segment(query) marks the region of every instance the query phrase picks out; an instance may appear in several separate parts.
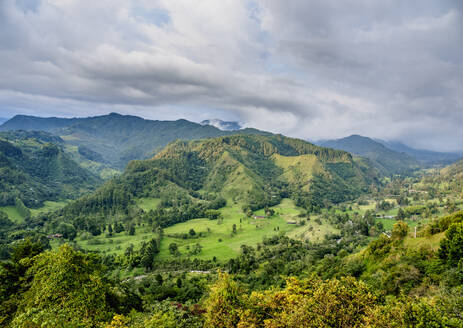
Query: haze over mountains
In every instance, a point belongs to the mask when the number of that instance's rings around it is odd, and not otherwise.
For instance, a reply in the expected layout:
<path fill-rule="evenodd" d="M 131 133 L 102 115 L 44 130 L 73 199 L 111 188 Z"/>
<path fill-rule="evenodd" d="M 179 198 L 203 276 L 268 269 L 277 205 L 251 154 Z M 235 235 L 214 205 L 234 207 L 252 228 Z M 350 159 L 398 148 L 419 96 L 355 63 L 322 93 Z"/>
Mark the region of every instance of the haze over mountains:
<path fill-rule="evenodd" d="M 216 127 L 222 130 L 229 131 L 240 130 L 242 127 L 239 122 L 231 121 L 225 121 L 218 119 L 213 119 L 209 120 L 204 120 L 200 123 L 203 125 L 211 125 Z"/>
<path fill-rule="evenodd" d="M 0 126 L 0 131 L 23 130 L 30 131 L 37 130 L 49 132 L 62 138 L 67 146 L 63 149 L 75 160 L 101 176 L 111 176 L 114 170 L 121 171 L 131 160 L 148 158 L 154 155 L 170 142 L 177 139 L 188 140 L 222 136 L 239 133 L 244 134 L 256 134 L 271 135 L 271 133 L 249 128 L 242 129 L 238 122 L 224 121 L 217 119 L 205 120 L 199 124 L 182 119 L 175 121 L 160 121 L 148 120 L 135 116 L 112 113 L 107 115 L 84 118 L 46 118 L 22 115 L 17 115 Z M 383 175 L 400 174 L 407 174 L 422 166 L 427 167 L 434 165 L 448 165 L 462 156 L 456 154 L 414 149 L 400 142 L 377 140 L 357 135 L 353 135 L 345 138 L 321 141 L 317 143 L 322 146 L 347 151 L 370 160 L 372 165 Z"/>
<path fill-rule="evenodd" d="M 424 150 L 418 150 L 407 146 L 399 142 L 391 142 L 374 139 L 358 135 L 351 135 L 351 136 L 339 139 L 321 141 L 317 143 L 321 146 L 344 150 L 369 159 L 375 167 L 379 169 L 382 174 L 390 175 L 391 174 L 406 174 L 411 172 L 421 166 L 427 167 L 433 165 L 446 165 L 451 163 L 462 157 L 457 154 L 447 153 L 442 153 Z"/>
<path fill-rule="evenodd" d="M 379 139 L 375 140 L 381 143 L 388 148 L 398 152 L 406 153 L 417 160 L 424 165 L 429 165 L 442 164 L 447 165 L 463 157 L 463 154 L 459 153 L 438 152 L 422 149 L 417 149 L 410 147 L 405 144 L 401 142 L 395 141 L 387 141 Z"/>

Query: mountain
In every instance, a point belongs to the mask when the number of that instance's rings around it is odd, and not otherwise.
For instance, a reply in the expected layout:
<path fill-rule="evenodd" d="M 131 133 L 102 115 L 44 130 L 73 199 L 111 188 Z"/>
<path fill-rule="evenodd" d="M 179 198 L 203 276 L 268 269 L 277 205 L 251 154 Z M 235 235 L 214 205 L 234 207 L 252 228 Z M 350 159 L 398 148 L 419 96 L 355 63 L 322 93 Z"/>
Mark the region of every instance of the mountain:
<path fill-rule="evenodd" d="M 119 170 L 123 169 L 130 160 L 149 158 L 169 143 L 177 139 L 187 140 L 220 136 L 232 134 L 232 131 L 223 131 L 210 125 L 203 125 L 185 120 L 169 121 L 153 121 L 134 116 L 112 113 L 107 115 L 85 118 L 72 119 L 50 118 L 43 118 L 27 116 L 16 116 L 1 126 L 0 130 L 41 130 L 48 131 L 62 138 L 68 146 L 66 150 L 77 160 L 85 160 L 89 168 L 93 168 L 98 173 L 108 167 Z M 242 129 L 239 133 L 246 134 L 268 134 L 268 133 L 253 129 Z"/>
<path fill-rule="evenodd" d="M 243 127 L 238 123 L 240 122 L 232 121 L 225 121 L 218 119 L 214 119 L 210 120 L 205 120 L 201 122 L 201 125 L 210 125 L 224 131 L 234 131 L 239 130 Z"/>
<path fill-rule="evenodd" d="M 381 143 L 370 138 L 357 135 L 352 135 L 348 137 L 340 139 L 323 141 L 319 144 L 322 146 L 347 151 L 366 158 L 371 161 L 372 165 L 378 169 L 383 175 L 400 174 L 406 174 L 411 172 L 415 169 L 419 167 L 419 162 L 406 153 L 400 153 L 388 148 Z"/>
<path fill-rule="evenodd" d="M 462 190 L 463 184 L 463 160 L 460 161 L 445 167 L 439 171 L 439 174 L 437 178 L 439 181 L 443 182 L 447 185 L 453 190 Z"/>
<path fill-rule="evenodd" d="M 60 200 L 72 198 L 76 198 L 86 192 L 92 191 L 101 180 L 74 162 L 63 150 L 63 140 L 46 132 L 36 132 L 17 131 L 13 132 L 0 132 L 0 206 L 17 206 L 18 200 L 30 208 L 36 208 L 42 206 L 45 200 Z"/>
<path fill-rule="evenodd" d="M 17 115 L 12 118 L 8 120 L 0 126 L 0 131 L 24 130 L 29 131 L 34 131 L 32 130 L 50 132 L 57 129 L 69 126 L 85 119 L 81 118 L 59 118 L 55 117 L 45 118 L 32 116 L 22 115 Z"/>
<path fill-rule="evenodd" d="M 395 141 L 388 141 L 377 139 L 375 140 L 381 143 L 388 148 L 393 150 L 397 152 L 405 153 L 412 157 L 418 161 L 423 165 L 427 166 L 438 165 L 438 164 L 445 165 L 451 164 L 461 158 L 463 158 L 461 154 L 441 152 L 429 151 L 431 150 L 416 149 L 408 146 L 401 142 Z"/>
<path fill-rule="evenodd" d="M 0 125 L 7 121 L 9 120 L 6 118 L 5 118 L 0 117 Z"/>
<path fill-rule="evenodd" d="M 352 199 L 369 190 L 369 186 L 377 180 L 374 171 L 365 165 L 359 164 L 347 152 L 320 147 L 301 140 L 281 136 L 234 135 L 193 141 L 174 141 L 149 160 L 132 161 L 122 175 L 113 179 L 99 189 L 92 195 L 86 196 L 66 206 L 60 213 L 57 221 L 85 216 L 90 223 L 86 226 L 101 226 L 109 217 L 120 218 L 132 214 L 132 220 L 140 211 L 136 206 L 138 198 L 160 199 L 158 212 L 151 214 L 153 220 L 163 227 L 186 220 L 205 216 L 205 210 L 223 207 L 226 200 L 242 205 L 243 210 L 248 211 L 278 204 L 283 197 L 294 199 L 298 205 L 310 210 L 323 207 L 328 203 L 337 203 Z"/>

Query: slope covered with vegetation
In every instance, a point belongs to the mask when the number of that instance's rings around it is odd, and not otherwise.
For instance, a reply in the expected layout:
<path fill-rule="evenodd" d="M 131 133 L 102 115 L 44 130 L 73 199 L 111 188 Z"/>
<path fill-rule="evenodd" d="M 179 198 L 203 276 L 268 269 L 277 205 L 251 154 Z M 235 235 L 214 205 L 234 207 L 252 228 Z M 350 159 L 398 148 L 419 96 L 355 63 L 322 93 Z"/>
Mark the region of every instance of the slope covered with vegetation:
<path fill-rule="evenodd" d="M 297 205 L 309 210 L 316 210 L 330 203 L 337 203 L 352 199 L 369 190 L 370 185 L 375 181 L 374 173 L 356 164 L 349 153 L 319 147 L 300 140 L 277 136 L 237 135 L 189 142 L 179 141 L 172 143 L 150 160 L 131 162 L 123 174 L 107 183 L 94 194 L 82 198 L 70 204 L 57 214 L 57 221 L 67 220 L 82 228 L 80 221 L 92 222 L 92 226 L 119 220 L 125 217 L 138 217 L 141 212 L 136 203 L 141 198 L 160 199 L 160 205 L 150 212 L 151 223 L 163 227 L 191 219 L 205 217 L 208 210 L 216 210 L 224 206 L 227 200 L 233 204 L 238 204 L 244 212 L 252 211 L 278 204 L 282 198 L 292 198 Z M 289 165 L 294 173 L 288 175 Z M 290 165 L 290 161 L 304 165 Z"/>
<path fill-rule="evenodd" d="M 357 135 L 353 135 L 345 138 L 333 140 L 328 140 L 321 143 L 321 146 L 344 150 L 366 158 L 384 175 L 403 174 L 408 174 L 419 167 L 419 162 L 409 155 L 405 153 L 397 152 L 388 148 L 379 142 L 369 138 Z"/>
<path fill-rule="evenodd" d="M 62 147 L 63 141 L 58 137 L 42 132 L 32 132 L 19 131 L 15 132 L 0 132 L 0 206 L 15 206 L 20 211 L 27 213 L 29 208 L 38 208 L 46 201 L 53 201 L 76 198 L 84 193 L 92 191 L 100 181 L 96 176 L 81 167 L 67 156 L 63 151 Z"/>

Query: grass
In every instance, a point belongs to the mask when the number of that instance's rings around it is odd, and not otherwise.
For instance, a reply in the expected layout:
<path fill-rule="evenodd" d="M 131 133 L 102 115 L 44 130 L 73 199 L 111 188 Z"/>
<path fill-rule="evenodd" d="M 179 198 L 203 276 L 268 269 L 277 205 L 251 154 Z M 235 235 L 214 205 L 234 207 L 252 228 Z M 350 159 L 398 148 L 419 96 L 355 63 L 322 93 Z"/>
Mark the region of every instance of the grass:
<path fill-rule="evenodd" d="M 32 217 L 33 216 L 35 216 L 39 214 L 55 211 L 64 207 L 68 202 L 69 201 L 45 201 L 43 206 L 39 208 L 35 209 L 30 209 Z"/>
<path fill-rule="evenodd" d="M 75 241 L 79 246 L 86 250 L 110 254 L 123 254 L 126 249 L 132 244 L 135 250 L 136 249 L 140 248 L 141 244 L 148 241 L 152 238 L 156 238 L 156 234 L 152 232 L 150 228 L 142 226 L 136 228 L 136 233 L 132 236 L 128 235 L 125 231 L 118 233 L 113 233 L 113 237 L 108 237 L 103 234 L 99 236 L 91 237 L 89 239 L 85 238 L 81 235 L 76 238 Z"/>
<path fill-rule="evenodd" d="M 15 206 L 3 206 L 5 207 L 0 207 L 0 211 L 1 211 L 7 214 L 9 219 L 14 222 L 16 223 L 20 223 L 24 221 L 24 217 L 20 214 Z"/>
<path fill-rule="evenodd" d="M 429 247 L 433 250 L 436 251 L 438 250 L 440 246 L 440 242 L 445 236 L 445 232 L 435 234 L 431 236 L 421 237 L 414 238 L 409 236 L 410 237 L 405 238 L 404 242 L 404 246 L 408 248 L 413 248 L 418 249 L 422 247 Z"/>
<path fill-rule="evenodd" d="M 199 243 L 202 247 L 201 253 L 197 255 L 191 255 L 192 258 L 211 259 L 215 256 L 220 261 L 225 261 L 238 255 L 242 245 L 255 246 L 262 241 L 264 237 L 270 237 L 279 233 L 289 234 L 295 231 L 302 232 L 310 227 L 290 224 L 288 222 L 301 220 L 296 216 L 303 211 L 294 205 L 293 201 L 288 199 L 284 199 L 281 204 L 273 207 L 275 211 L 275 215 L 270 218 L 261 219 L 247 218 L 242 212 L 238 205 L 227 206 L 221 210 L 224 220 L 220 225 L 217 220 L 199 219 L 191 220 L 183 223 L 177 224 L 164 230 L 164 236 L 161 242 L 161 250 L 158 258 L 165 259 L 172 257 L 168 250 L 170 243 L 176 243 L 182 256 L 188 256 L 195 244 Z M 188 234 L 190 229 L 194 229 L 197 235 L 201 232 L 203 236 L 198 238 L 185 239 L 173 237 L 176 234 Z M 321 238 L 329 229 L 326 229 L 318 231 L 317 238 Z M 237 229 L 236 235 L 231 232 L 234 223 Z M 254 212 L 258 216 L 263 216 L 263 210 Z"/>
<path fill-rule="evenodd" d="M 292 200 L 285 199 L 278 205 L 273 207 L 275 215 L 270 218 L 260 219 L 248 218 L 243 214 L 240 205 L 234 204 L 220 209 L 224 220 L 219 224 L 219 220 L 196 219 L 174 225 L 165 229 L 158 258 L 165 259 L 173 258 L 168 249 L 171 243 L 175 243 L 179 246 L 180 256 L 204 259 L 211 259 L 215 256 L 220 263 L 238 255 L 242 245 L 255 246 L 262 241 L 264 237 L 269 237 L 282 233 L 297 238 L 309 239 L 313 241 L 321 240 L 325 234 L 336 231 L 326 221 L 320 226 L 312 220 L 303 226 L 296 224 L 288 224 L 288 222 L 298 222 L 302 219 L 297 216 L 304 211 L 296 206 Z M 102 235 L 88 239 L 82 235 L 76 238 L 76 243 L 85 250 L 96 251 L 108 254 L 123 254 L 126 248 L 132 244 L 136 250 L 145 242 L 156 236 L 148 226 L 138 226 L 134 236 L 129 236 L 125 231 L 109 237 Z M 142 198 L 136 203 L 145 210 L 153 209 L 159 204 L 160 200 L 156 199 Z M 194 229 L 198 237 L 186 239 L 180 238 L 175 234 L 188 234 L 190 229 Z M 196 255 L 189 255 L 190 252 L 198 242 L 202 247 L 202 251 Z M 253 214 L 263 217 L 264 211 L 260 210 Z M 59 241 L 54 241 L 52 246 L 57 247 Z M 232 233 L 234 223 L 236 227 L 236 234 Z M 308 230 L 313 226 L 312 232 Z"/>
<path fill-rule="evenodd" d="M 141 198 L 137 200 L 137 205 L 145 211 L 147 212 L 151 210 L 155 210 L 160 203 L 161 201 L 161 199 L 153 198 Z"/>
<path fill-rule="evenodd" d="M 32 216 L 57 210 L 63 207 L 67 204 L 67 201 L 57 201 L 59 202 L 51 201 L 45 201 L 43 206 L 39 208 L 35 209 L 30 209 L 31 215 Z M 21 215 L 15 206 L 3 206 L 5 207 L 0 207 L 0 211 L 4 212 L 8 215 L 9 219 L 14 222 L 19 223 L 23 222 L 25 218 Z"/>
<path fill-rule="evenodd" d="M 378 218 L 377 217 L 376 222 L 380 222 L 382 223 L 385 230 L 390 231 L 392 230 L 393 226 L 397 221 L 398 220 L 386 218 Z M 409 228 L 414 228 L 414 227 L 419 225 L 420 224 L 425 224 L 429 222 L 429 219 L 411 220 L 405 219 L 407 220 L 403 220 L 408 224 Z"/>

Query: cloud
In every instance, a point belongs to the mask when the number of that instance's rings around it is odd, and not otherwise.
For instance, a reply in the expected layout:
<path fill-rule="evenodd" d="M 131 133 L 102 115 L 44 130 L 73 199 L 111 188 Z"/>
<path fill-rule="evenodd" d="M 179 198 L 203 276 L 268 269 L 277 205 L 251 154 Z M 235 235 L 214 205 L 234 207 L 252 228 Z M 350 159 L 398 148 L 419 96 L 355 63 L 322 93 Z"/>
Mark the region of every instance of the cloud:
<path fill-rule="evenodd" d="M 20 112 L 39 115 L 81 116 L 117 111 L 158 119 L 185 117 L 197 121 L 216 117 L 246 121 L 247 125 L 299 137 L 312 139 L 339 137 L 354 133 L 389 139 L 404 139 L 417 146 L 446 150 L 463 148 L 459 142 L 463 136 L 459 123 L 463 118 L 463 24 L 462 7 L 458 1 L 413 0 L 409 1 L 350 0 L 341 2 L 332 0 L 298 0 L 287 2 L 276 0 L 197 0 L 100 0 L 3 0 L 0 5 L 0 109 L 11 114 Z"/>

